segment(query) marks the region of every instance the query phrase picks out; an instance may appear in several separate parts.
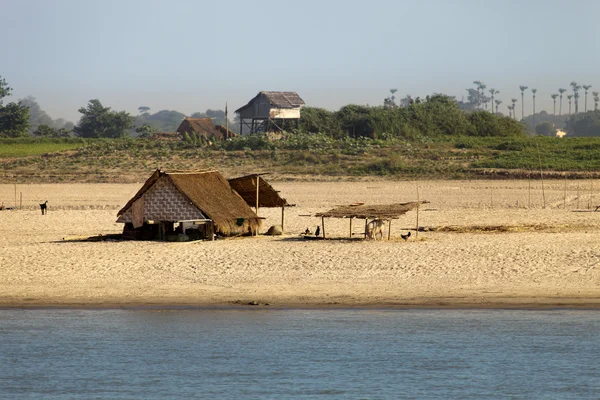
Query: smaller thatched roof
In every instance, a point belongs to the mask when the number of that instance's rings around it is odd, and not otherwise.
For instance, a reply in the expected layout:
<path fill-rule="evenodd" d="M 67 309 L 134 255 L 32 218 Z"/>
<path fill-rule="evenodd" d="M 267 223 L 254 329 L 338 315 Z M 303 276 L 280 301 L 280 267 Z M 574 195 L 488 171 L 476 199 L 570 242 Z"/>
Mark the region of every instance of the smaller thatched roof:
<path fill-rule="evenodd" d="M 260 174 L 254 174 L 228 180 L 229 183 L 234 190 L 244 199 L 249 206 L 254 207 L 256 204 L 256 184 L 258 178 L 259 192 L 259 207 L 264 207 L 268 208 L 273 207 L 281 207 L 288 206 L 286 199 L 282 198 L 279 194 L 267 181 L 262 178 Z"/>
<path fill-rule="evenodd" d="M 402 215 L 413 209 L 417 208 L 418 205 L 428 203 L 428 201 L 422 201 L 418 202 L 413 202 L 384 205 L 352 205 L 340 206 L 325 212 L 316 214 L 317 217 L 339 218 L 379 219 L 386 220 L 399 218 Z"/>
<path fill-rule="evenodd" d="M 197 134 L 203 135 L 207 138 L 212 138 L 220 140 L 224 139 L 225 135 L 220 131 L 216 127 L 212 118 L 196 118 L 186 117 L 181 123 L 177 129 L 177 132 L 183 134 L 187 132 L 194 132 Z"/>

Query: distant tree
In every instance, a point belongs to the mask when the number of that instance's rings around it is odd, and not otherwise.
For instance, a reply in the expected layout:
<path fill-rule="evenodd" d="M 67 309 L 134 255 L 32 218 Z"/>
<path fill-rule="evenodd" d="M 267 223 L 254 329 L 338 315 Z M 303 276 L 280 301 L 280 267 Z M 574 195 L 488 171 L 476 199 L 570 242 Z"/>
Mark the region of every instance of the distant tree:
<path fill-rule="evenodd" d="M 499 113 L 499 105 L 503 102 L 500 100 L 495 100 L 496 113 Z"/>
<path fill-rule="evenodd" d="M 43 124 L 39 125 L 33 133 L 35 136 L 55 138 L 68 137 L 70 136 L 68 130 L 64 128 L 54 128 L 47 125 Z"/>
<path fill-rule="evenodd" d="M 515 98 L 511 98 L 512 105 L 513 117 L 515 120 L 516 118 L 515 108 L 517 101 L 517 99 Z"/>
<path fill-rule="evenodd" d="M 572 106 L 572 101 L 573 95 L 568 95 L 567 98 L 568 98 L 569 108 L 569 114 L 571 114 Z"/>
<path fill-rule="evenodd" d="M 521 92 L 522 100 L 522 119 L 524 119 L 524 91 L 528 89 L 528 87 L 526 86 L 520 85 L 519 88 Z"/>
<path fill-rule="evenodd" d="M 136 137 L 141 138 L 150 138 L 155 131 L 156 133 L 156 129 L 151 126 L 147 124 L 143 124 L 135 129 L 135 132 L 139 135 Z"/>
<path fill-rule="evenodd" d="M 574 81 L 573 80 L 570 84 L 570 87 L 571 85 L 573 91 L 573 95 L 575 106 L 575 112 L 577 115 L 578 111 L 578 100 L 580 96 L 579 95 L 579 91 L 581 88 L 581 86 Z"/>
<path fill-rule="evenodd" d="M 6 137 L 14 137 L 27 136 L 29 125 L 29 109 L 19 103 L 12 102 L 0 107 L 0 135 Z"/>
<path fill-rule="evenodd" d="M 480 85 L 478 87 L 481 93 L 481 98 L 480 102 L 482 102 L 484 106 L 484 107 L 487 111 L 487 104 L 489 100 L 487 99 L 485 95 L 485 90 L 487 87 L 488 86 L 483 83 L 480 83 Z"/>
<path fill-rule="evenodd" d="M 393 103 L 394 102 L 395 104 L 395 93 L 399 90 L 397 89 L 394 88 L 390 89 L 391 96 L 390 97 Z"/>
<path fill-rule="evenodd" d="M 138 108 L 138 112 L 141 114 L 147 114 L 151 108 L 147 106 L 141 106 L 139 107 Z"/>
<path fill-rule="evenodd" d="M 600 113 L 591 111 L 586 113 L 579 113 L 571 115 L 566 122 L 566 128 L 569 136 L 600 136 Z"/>
<path fill-rule="evenodd" d="M 161 110 L 153 114 L 144 114 L 136 117 L 134 123 L 137 127 L 143 124 L 147 124 L 155 128 L 157 132 L 175 132 L 186 115 L 180 112 L 172 110 Z"/>
<path fill-rule="evenodd" d="M 552 123 L 547 121 L 544 121 L 539 124 L 535 126 L 535 130 L 536 134 L 546 136 L 556 136 L 556 132 L 557 130 Z"/>
<path fill-rule="evenodd" d="M 556 99 L 560 96 L 557 94 L 552 94 L 551 97 L 553 99 L 553 103 L 554 115 L 556 115 Z"/>
<path fill-rule="evenodd" d="M 493 88 L 489 89 L 489 91 L 491 95 L 491 111 L 493 114 L 494 110 L 494 98 L 495 94 L 501 93 L 499 91 Z"/>
<path fill-rule="evenodd" d="M 513 118 L 512 117 L 512 113 L 513 107 L 511 105 L 507 105 L 507 107 L 509 111 L 509 117 Z"/>
<path fill-rule="evenodd" d="M 533 106 L 532 110 L 533 110 L 532 114 L 533 120 L 533 125 L 535 128 L 536 124 L 536 97 L 537 89 L 533 88 L 531 89 L 533 101 Z"/>
<path fill-rule="evenodd" d="M 0 137 L 13 137 L 26 136 L 30 124 L 29 121 L 29 109 L 20 103 L 13 102 L 3 105 L 3 99 L 11 94 L 12 90 L 8 85 L 4 79 L 0 77 Z"/>
<path fill-rule="evenodd" d="M 598 104 L 600 100 L 600 92 L 592 92 L 593 96 L 594 104 L 594 110 L 597 111 L 598 109 Z"/>
<path fill-rule="evenodd" d="M 5 80 L 0 75 L 0 107 L 3 103 L 3 99 L 11 94 L 12 90 L 8 85 Z"/>
<path fill-rule="evenodd" d="M 560 94 L 560 99 L 559 112 L 559 116 L 562 115 L 562 105 L 563 93 L 567 91 L 567 89 L 561 88 L 558 89 L 558 90 Z"/>
<path fill-rule="evenodd" d="M 109 107 L 104 107 L 98 99 L 94 99 L 89 101 L 86 108 L 80 108 L 79 111 L 82 115 L 80 120 L 73 130 L 77 136 L 87 138 L 116 138 L 126 136 L 126 131 L 131 129 L 134 119 L 129 113 L 122 111 L 121 112 L 111 111 Z"/>
<path fill-rule="evenodd" d="M 44 111 L 41 108 L 34 97 L 29 96 L 22 99 L 20 99 L 20 103 L 25 106 L 29 109 L 30 119 L 30 131 L 32 132 L 40 125 L 46 125 L 53 128 L 54 123 L 53 119 Z"/>
<path fill-rule="evenodd" d="M 587 112 L 587 104 L 588 90 L 593 86 L 591 85 L 582 85 L 582 86 L 585 91 L 584 111 Z"/>

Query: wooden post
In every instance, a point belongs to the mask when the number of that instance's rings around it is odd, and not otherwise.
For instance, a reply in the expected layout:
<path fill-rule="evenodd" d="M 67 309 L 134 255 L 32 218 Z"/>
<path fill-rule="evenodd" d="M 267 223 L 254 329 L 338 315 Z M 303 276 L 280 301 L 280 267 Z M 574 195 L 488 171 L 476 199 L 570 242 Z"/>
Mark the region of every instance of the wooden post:
<path fill-rule="evenodd" d="M 324 217 L 322 217 L 322 227 L 323 239 L 327 238 L 326 237 L 325 232 Z"/>
<path fill-rule="evenodd" d="M 20 199 L 19 208 L 21 211 L 22 207 L 22 201 L 23 195 L 22 197 L 22 192 L 20 192 Z"/>
<path fill-rule="evenodd" d="M 350 226 L 349 237 L 352 238 L 352 223 L 353 217 L 350 217 Z"/>
<path fill-rule="evenodd" d="M 364 235 L 365 240 L 367 236 L 367 232 L 368 220 L 369 219 L 365 218 L 365 222 Z"/>
<path fill-rule="evenodd" d="M 531 208 L 531 175 L 532 171 L 531 173 L 531 168 L 530 167 L 529 174 L 529 180 L 528 197 L 528 208 Z"/>
<path fill-rule="evenodd" d="M 211 220 L 208 225 L 209 225 L 209 229 L 210 240 L 213 241 L 215 240 L 214 233 L 215 229 L 214 228 L 214 222 Z"/>
<path fill-rule="evenodd" d="M 256 213 L 258 217 L 259 203 L 259 180 L 260 178 L 257 174 L 256 181 Z"/>
<path fill-rule="evenodd" d="M 15 204 L 14 202 L 15 206 L 15 210 L 17 207 L 17 186 L 15 182 L 14 186 L 14 190 Z"/>
<path fill-rule="evenodd" d="M 282 206 L 281 215 L 281 220 L 282 234 L 284 231 L 284 214 L 285 206 Z"/>
<path fill-rule="evenodd" d="M 390 240 L 391 234 L 391 227 L 392 219 L 391 219 L 387 222 L 389 222 L 388 229 L 388 241 Z"/>
<path fill-rule="evenodd" d="M 565 171 L 564 189 L 563 200 L 563 208 L 566 209 L 566 204 L 567 186 L 567 176 Z"/>
<path fill-rule="evenodd" d="M 419 228 L 419 218 L 420 200 L 419 191 L 418 182 L 416 187 L 417 191 L 417 204 L 416 223 L 416 229 L 415 240 L 419 239 L 418 238 Z"/>

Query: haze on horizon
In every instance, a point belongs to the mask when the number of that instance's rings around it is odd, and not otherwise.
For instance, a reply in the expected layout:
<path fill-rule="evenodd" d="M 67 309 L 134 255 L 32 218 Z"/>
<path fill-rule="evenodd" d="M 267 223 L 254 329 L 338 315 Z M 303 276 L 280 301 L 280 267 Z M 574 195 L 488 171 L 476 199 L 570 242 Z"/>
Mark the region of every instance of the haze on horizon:
<path fill-rule="evenodd" d="M 593 85 L 592 90 L 600 90 L 600 78 L 595 72 L 600 60 L 595 22 L 600 15 L 600 3 L 590 0 L 570 2 L 557 0 L 508 0 L 501 2 L 469 0 L 434 0 L 414 1 L 376 0 L 366 3 L 355 0 L 331 1 L 276 2 L 271 0 L 248 1 L 140 0 L 106 0 L 99 2 L 72 0 L 1 0 L 3 45 L 0 54 L 0 74 L 14 90 L 8 101 L 33 96 L 50 117 L 78 121 L 80 115 L 77 110 L 96 98 L 107 106 L 136 115 L 138 106 L 150 106 L 153 113 L 166 108 L 187 114 L 208 109 L 223 109 L 227 101 L 230 112 L 242 106 L 261 90 L 297 91 L 309 105 L 335 110 L 348 103 L 381 105 L 391 88 L 398 88 L 397 99 L 406 95 L 423 96 L 437 92 L 464 98 L 476 79 L 501 92 L 496 98 L 504 101 L 500 110 L 505 113 L 511 98 L 518 98 L 517 110 L 521 107 L 519 85 L 537 88 L 536 111 L 552 111 L 552 95 L 560 87 L 568 89 L 571 81 Z M 532 112 L 531 92 L 526 92 L 525 114 Z"/>

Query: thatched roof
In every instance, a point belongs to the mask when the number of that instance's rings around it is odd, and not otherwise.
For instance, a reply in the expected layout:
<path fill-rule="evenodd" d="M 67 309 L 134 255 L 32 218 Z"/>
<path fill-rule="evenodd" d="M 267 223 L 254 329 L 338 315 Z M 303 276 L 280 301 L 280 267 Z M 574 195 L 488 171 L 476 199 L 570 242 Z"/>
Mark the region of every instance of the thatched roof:
<path fill-rule="evenodd" d="M 354 205 L 340 206 L 325 212 L 316 214 L 317 217 L 344 218 L 378 219 L 386 220 L 391 219 L 396 219 L 411 210 L 417 208 L 420 202 L 410 202 L 406 203 L 402 203 L 386 205 Z M 421 201 L 420 204 L 428 203 L 428 201 Z"/>
<path fill-rule="evenodd" d="M 217 170 L 176 171 L 167 172 L 156 170 L 131 200 L 118 212 L 118 217 L 128 210 L 133 204 L 138 199 L 160 179 L 167 179 L 195 206 L 205 215 L 213 221 L 218 231 L 225 233 L 240 230 L 240 220 L 244 225 L 259 226 L 261 220 L 236 191 L 232 189 L 227 180 Z"/>
<path fill-rule="evenodd" d="M 225 138 L 225 135 L 220 131 L 216 127 L 212 118 L 194 118 L 186 117 L 181 123 L 176 131 L 182 134 L 188 132 L 194 132 L 198 134 L 202 135 L 208 138 L 213 138 L 221 140 Z"/>
<path fill-rule="evenodd" d="M 266 181 L 258 174 L 251 175 L 230 179 L 229 183 L 234 190 L 244 199 L 249 206 L 254 207 L 256 204 L 256 183 L 258 178 L 259 190 L 259 207 L 281 207 L 289 205 L 288 204 L 285 198 L 280 197 L 278 192 Z"/>
<path fill-rule="evenodd" d="M 235 111 L 237 113 L 243 109 L 252 105 L 256 99 L 262 95 L 264 95 L 272 106 L 276 108 L 297 108 L 305 104 L 304 100 L 295 92 L 266 91 L 261 91 L 244 106 Z"/>

